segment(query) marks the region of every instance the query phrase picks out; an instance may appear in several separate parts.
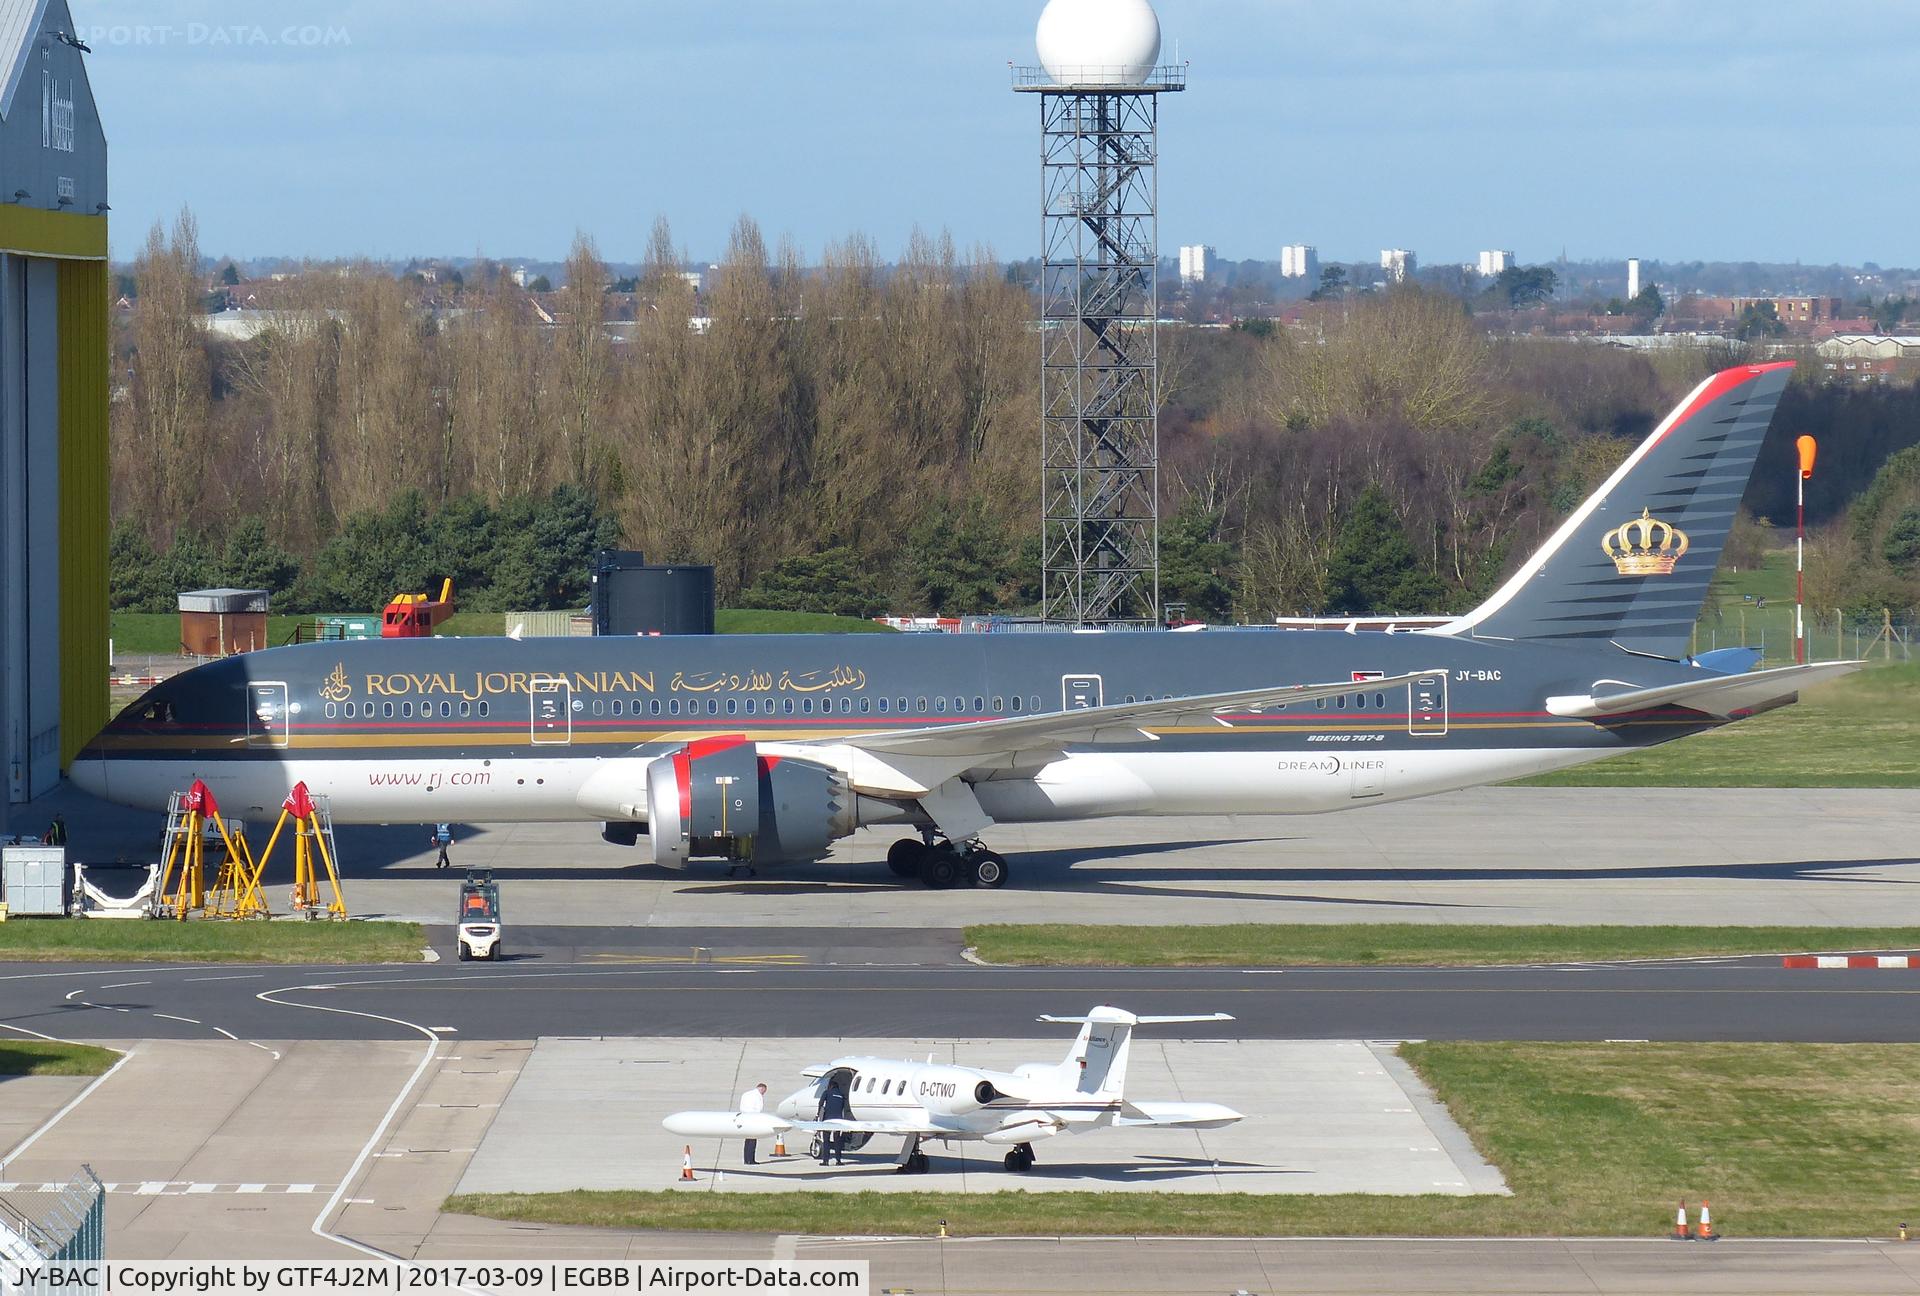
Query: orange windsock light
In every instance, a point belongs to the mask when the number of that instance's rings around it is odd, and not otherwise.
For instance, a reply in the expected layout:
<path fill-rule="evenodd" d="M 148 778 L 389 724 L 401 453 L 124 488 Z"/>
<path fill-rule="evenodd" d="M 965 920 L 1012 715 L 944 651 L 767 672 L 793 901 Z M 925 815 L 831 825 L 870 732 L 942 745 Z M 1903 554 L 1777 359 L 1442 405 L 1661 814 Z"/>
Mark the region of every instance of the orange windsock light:
<path fill-rule="evenodd" d="M 1800 475 L 1803 480 L 1811 478 L 1814 471 L 1817 448 L 1816 439 L 1809 435 L 1802 435 L 1797 438 L 1796 444 L 1798 452 Z"/>

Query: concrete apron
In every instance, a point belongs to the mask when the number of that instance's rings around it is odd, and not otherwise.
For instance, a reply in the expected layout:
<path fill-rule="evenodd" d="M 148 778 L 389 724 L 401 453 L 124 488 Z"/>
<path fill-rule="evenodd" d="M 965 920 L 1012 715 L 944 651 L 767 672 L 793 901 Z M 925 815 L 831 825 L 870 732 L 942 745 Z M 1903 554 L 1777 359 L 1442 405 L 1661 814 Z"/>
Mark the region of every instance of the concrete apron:
<path fill-rule="evenodd" d="M 732 1109 L 741 1090 L 767 1081 L 770 1105 L 804 1084 L 801 1068 L 849 1054 L 950 1062 L 1008 1070 L 1024 1061 L 1058 1062 L 1069 1043 L 845 1039 L 542 1039 L 460 1180 L 460 1192 L 540 1192 L 576 1189 L 669 1189 L 701 1192 L 870 1191 L 934 1192 L 1071 1191 L 1448 1194 L 1505 1192 L 1504 1183 L 1410 1071 L 1388 1053 L 1354 1041 L 1161 1040 L 1134 1038 L 1125 1093 L 1136 1101 L 1220 1101 L 1248 1118 L 1222 1130 L 1111 1130 L 1039 1142 L 1037 1167 L 1021 1175 L 1003 1169 L 1003 1150 L 976 1143 L 924 1144 L 933 1164 L 926 1175 L 894 1174 L 901 1139 L 878 1136 L 841 1166 L 823 1167 L 808 1159 L 805 1135 L 789 1138 L 786 1157 L 773 1157 L 774 1139 L 759 1141 L 760 1165 L 746 1166 L 739 1140 L 694 1140 L 695 1183 L 679 1178 L 687 1140 L 663 1130 L 661 1120 L 676 1109 Z"/>

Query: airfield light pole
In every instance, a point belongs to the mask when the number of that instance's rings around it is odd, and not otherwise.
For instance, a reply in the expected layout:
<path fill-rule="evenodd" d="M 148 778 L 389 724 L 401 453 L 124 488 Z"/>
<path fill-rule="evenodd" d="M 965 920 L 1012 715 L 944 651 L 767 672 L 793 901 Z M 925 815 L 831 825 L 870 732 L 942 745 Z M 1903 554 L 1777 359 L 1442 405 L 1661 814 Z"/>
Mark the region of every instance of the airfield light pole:
<path fill-rule="evenodd" d="M 1806 644 L 1803 613 L 1804 595 L 1804 545 L 1805 523 L 1804 492 L 1805 483 L 1813 474 L 1817 449 L 1816 439 L 1811 436 L 1802 434 L 1796 441 L 1799 468 L 1796 489 L 1797 524 L 1796 533 L 1796 565 L 1795 648 L 1796 664 L 1804 664 L 1806 660 Z"/>

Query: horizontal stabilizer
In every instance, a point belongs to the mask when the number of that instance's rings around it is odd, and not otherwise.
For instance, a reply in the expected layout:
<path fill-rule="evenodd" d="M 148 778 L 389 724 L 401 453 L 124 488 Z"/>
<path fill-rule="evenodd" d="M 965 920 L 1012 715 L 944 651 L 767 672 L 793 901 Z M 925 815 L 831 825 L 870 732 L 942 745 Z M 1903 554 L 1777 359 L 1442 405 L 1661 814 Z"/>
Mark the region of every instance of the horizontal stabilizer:
<path fill-rule="evenodd" d="M 1115 1122 L 1116 1126 L 1203 1129 L 1223 1128 L 1244 1119 L 1241 1113 L 1219 1104 L 1207 1103 L 1126 1103 Z"/>
<path fill-rule="evenodd" d="M 1223 1013 L 1200 1015 L 1154 1015 L 1138 1016 L 1124 1013 L 1124 1019 L 1130 1024 L 1142 1025 L 1220 1022 L 1236 1020 L 1231 1015 Z M 1103 1010 L 1106 1015 L 1094 1016 L 1066 1016 L 1043 1014 L 1036 1020 L 1059 1024 L 1084 1024 L 1090 1021 L 1101 1022 L 1111 1022 L 1117 1020 L 1112 1014 L 1115 1010 Z"/>
<path fill-rule="evenodd" d="M 1866 664 L 1860 661 L 1843 661 L 1776 668 L 1734 676 L 1714 675 L 1673 685 L 1639 688 L 1618 680 L 1598 681 L 1590 694 L 1548 697 L 1546 709 L 1555 716 L 1597 720 L 1660 707 L 1681 707 L 1724 719 L 1741 712 L 1751 712 L 1792 700 L 1801 688 L 1858 671 Z"/>

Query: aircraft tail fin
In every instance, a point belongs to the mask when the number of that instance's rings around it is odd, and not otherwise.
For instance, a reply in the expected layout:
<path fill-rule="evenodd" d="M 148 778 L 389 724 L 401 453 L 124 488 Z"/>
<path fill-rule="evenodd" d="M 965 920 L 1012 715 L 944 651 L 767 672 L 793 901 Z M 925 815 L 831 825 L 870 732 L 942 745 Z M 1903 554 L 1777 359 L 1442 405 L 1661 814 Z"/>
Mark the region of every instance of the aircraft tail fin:
<path fill-rule="evenodd" d="M 1704 380 L 1500 589 L 1478 608 L 1429 633 L 1523 640 L 1611 641 L 1631 652 L 1677 659 L 1686 655 L 1694 626 L 1774 412 L 1794 366 L 1789 362 L 1736 366 Z"/>
<path fill-rule="evenodd" d="M 1110 1006 L 1099 1006 L 1084 1016 L 1071 1017 L 1043 1015 L 1040 1021 L 1081 1024 L 1081 1029 L 1058 1071 L 1079 1093 L 1117 1101 L 1123 1094 L 1132 1033 L 1137 1025 L 1229 1021 L 1234 1019 L 1225 1013 L 1193 1016 L 1139 1016 Z"/>

